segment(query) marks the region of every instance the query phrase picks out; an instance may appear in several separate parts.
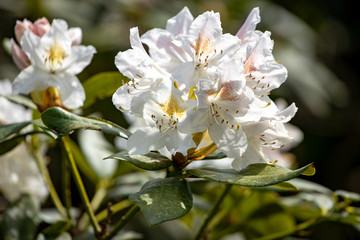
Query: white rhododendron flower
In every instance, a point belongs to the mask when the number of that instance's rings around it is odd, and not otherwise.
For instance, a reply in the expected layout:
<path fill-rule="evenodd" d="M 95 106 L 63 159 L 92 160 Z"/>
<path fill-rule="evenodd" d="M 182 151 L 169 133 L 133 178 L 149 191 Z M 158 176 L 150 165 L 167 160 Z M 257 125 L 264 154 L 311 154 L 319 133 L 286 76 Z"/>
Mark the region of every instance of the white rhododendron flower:
<path fill-rule="evenodd" d="M 131 113 L 144 119 L 146 124 L 144 127 L 137 129 L 133 135 L 131 135 L 128 141 L 128 145 L 129 153 L 139 155 L 148 153 L 151 150 L 158 150 L 165 147 L 172 154 L 179 152 L 186 156 L 187 150 L 196 146 L 192 139 L 192 135 L 190 134 L 181 133 L 178 129 L 178 124 L 182 122 L 186 117 L 186 112 L 189 106 L 183 103 L 181 97 L 182 94 L 180 90 L 175 87 L 170 79 L 165 79 L 158 87 L 141 95 L 132 101 L 142 102 L 135 104 L 139 106 L 142 105 L 143 109 L 136 108 Z"/>
<path fill-rule="evenodd" d="M 276 162 L 267 153 L 269 149 L 280 149 L 291 143 L 292 137 L 285 126 L 298 110 L 293 104 L 281 111 L 269 96 L 271 90 L 278 88 L 287 78 L 287 69 L 277 62 L 272 54 L 273 42 L 268 31 L 263 32 L 256 30 L 256 26 L 260 21 L 259 8 L 254 8 L 236 35 L 223 33 L 219 14 L 212 11 L 206 12 L 194 18 L 186 7 L 175 16 L 169 19 L 165 29 L 152 29 L 140 37 L 137 28 L 132 29 L 130 33 L 131 49 L 118 54 L 115 61 L 117 68 L 131 80 L 119 88 L 113 96 L 114 106 L 144 120 L 128 141 L 127 147 L 130 154 L 144 154 L 150 151 L 169 151 L 178 160 L 177 152 L 183 154 L 187 162 L 201 159 L 217 149 L 227 156 L 224 161 L 232 161 L 233 168 L 239 170 L 253 163 Z M 146 44 L 150 50 L 148 54 L 142 44 Z M 202 138 L 208 138 L 204 142 Z"/>
<path fill-rule="evenodd" d="M 78 74 L 91 62 L 93 55 L 96 51 L 93 46 L 72 45 L 79 42 L 79 29 L 69 30 L 66 22 L 62 20 L 54 20 L 49 29 L 45 34 L 39 36 L 30 30 L 25 30 L 21 39 L 21 47 L 29 59 L 31 64 L 21 71 L 21 72 L 16 78 L 13 84 L 13 94 L 28 94 L 34 91 L 44 90 L 50 87 L 54 87 L 58 89 L 60 93 L 62 102 L 65 107 L 72 109 L 82 106 L 85 99 L 85 95 L 84 90 L 79 80 L 75 75 Z"/>
<path fill-rule="evenodd" d="M 7 153 L 0 155 L 0 191 L 8 201 L 15 201 L 22 194 L 29 194 L 36 197 L 39 201 L 43 201 L 48 195 L 48 189 L 36 164 L 35 160 L 30 154 L 25 143 L 20 143 L 18 146 Z M 0 97 L 0 124 L 8 124 L 18 122 L 31 121 L 32 111 L 27 109 L 22 106 L 13 103 L 9 101 L 4 97 Z M 8 80 L 0 80 L 0 95 L 11 95 L 11 82 Z"/>

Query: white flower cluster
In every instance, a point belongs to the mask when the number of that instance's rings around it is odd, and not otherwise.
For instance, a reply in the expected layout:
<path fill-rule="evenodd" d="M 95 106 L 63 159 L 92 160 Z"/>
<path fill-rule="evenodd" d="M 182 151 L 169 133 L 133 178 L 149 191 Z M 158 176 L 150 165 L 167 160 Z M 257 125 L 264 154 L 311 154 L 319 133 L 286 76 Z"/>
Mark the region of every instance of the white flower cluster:
<path fill-rule="evenodd" d="M 227 33 L 223 33 L 219 13 L 206 12 L 194 19 L 186 7 L 174 17 L 167 21 L 166 29 L 152 29 L 140 37 L 137 28 L 131 28 L 130 33 L 131 49 L 118 53 L 115 59 L 116 67 L 131 80 L 119 88 L 113 96 L 113 103 L 119 109 L 144 120 L 144 125 L 138 128 L 128 140 L 127 147 L 130 154 L 142 155 L 154 150 L 169 152 L 173 155 L 180 153 L 186 156 L 199 149 L 199 142 L 196 136 L 210 137 L 210 144 L 213 144 L 229 158 L 234 159 L 232 164 L 235 169 L 241 169 L 252 163 L 275 161 L 263 153 L 270 149 L 280 149 L 292 140 L 284 125 L 294 116 L 297 109 L 294 104 L 281 111 L 269 97 L 270 91 L 280 86 L 287 78 L 287 69 L 275 60 L 272 54 L 273 42 L 268 31 L 263 33 L 255 29 L 260 20 L 259 9 L 255 7 L 235 36 Z M 149 47 L 149 53 L 145 50 L 143 43 Z"/>

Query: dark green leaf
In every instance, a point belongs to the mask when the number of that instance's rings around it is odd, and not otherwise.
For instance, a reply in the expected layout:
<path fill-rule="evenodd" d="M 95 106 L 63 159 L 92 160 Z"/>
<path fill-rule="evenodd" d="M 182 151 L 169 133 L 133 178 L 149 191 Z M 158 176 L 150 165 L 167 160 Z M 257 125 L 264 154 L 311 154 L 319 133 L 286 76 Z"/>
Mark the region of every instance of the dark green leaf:
<path fill-rule="evenodd" d="M 44 124 L 48 127 L 56 132 L 61 135 L 65 135 L 70 134 L 73 130 L 80 129 L 87 129 L 103 131 L 103 132 L 123 137 L 127 137 L 131 135 L 127 130 L 111 122 L 101 119 L 88 118 L 79 116 L 75 114 L 69 112 L 61 108 L 57 107 L 52 107 L 43 112 L 41 117 Z"/>
<path fill-rule="evenodd" d="M 26 122 L 14 123 L 12 124 L 0 125 L 0 141 L 4 139 L 12 134 L 19 132 L 19 131 L 31 123 L 28 121 Z"/>
<path fill-rule="evenodd" d="M 126 161 L 142 169 L 149 170 L 159 170 L 164 169 L 172 165 L 172 161 L 166 157 L 160 154 L 151 152 L 145 155 L 130 155 L 126 152 L 120 152 L 105 158 L 106 159 L 115 159 L 119 160 Z"/>
<path fill-rule="evenodd" d="M 98 99 L 103 99 L 110 96 L 122 85 L 123 81 L 128 81 L 121 73 L 116 71 L 117 72 L 103 72 L 95 75 L 83 82 L 83 86 L 86 94 L 86 99 L 82 108 L 86 108 L 93 104 Z"/>
<path fill-rule="evenodd" d="M 0 151 L 0 155 L 4 154 L 10 151 L 23 141 L 25 139 L 26 135 L 19 135 L 21 136 L 17 136 L 10 139 L 5 140 L 0 143 L 1 146 Z"/>
<path fill-rule="evenodd" d="M 4 97 L 8 99 L 9 101 L 22 105 L 31 109 L 37 109 L 37 107 L 29 98 L 19 95 L 0 95 L 2 97 Z"/>
<path fill-rule="evenodd" d="M 43 230 L 42 232 L 47 240 L 55 239 L 59 236 L 64 232 L 70 229 L 72 225 L 70 220 L 68 219 L 62 219 L 51 225 Z"/>
<path fill-rule="evenodd" d="M 144 185 L 139 192 L 136 193 L 129 196 L 130 201 L 138 205 L 142 210 L 149 224 L 152 225 L 158 224 L 165 221 L 173 220 L 185 215 L 192 207 L 192 197 L 189 185 L 186 180 L 173 177 L 169 178 L 161 179 L 155 179 L 151 180 Z"/>
<path fill-rule="evenodd" d="M 27 195 L 23 195 L 21 198 L 9 206 L 7 208 L 3 217 L 3 232 L 6 239 L 15 239 L 30 240 L 34 239 L 37 230 L 37 226 L 40 222 L 39 215 L 40 206 L 33 198 Z"/>
<path fill-rule="evenodd" d="M 239 185 L 251 187 L 260 187 L 278 184 L 296 177 L 301 174 L 306 175 L 312 175 L 316 172 L 312 163 L 302 168 L 295 170 L 290 170 L 286 168 L 276 165 L 272 164 L 264 164 L 260 163 L 258 164 L 252 164 L 245 168 L 240 171 L 238 171 L 231 169 L 213 169 L 209 168 L 205 169 L 193 169 L 187 171 L 196 176 L 215 181 Z"/>

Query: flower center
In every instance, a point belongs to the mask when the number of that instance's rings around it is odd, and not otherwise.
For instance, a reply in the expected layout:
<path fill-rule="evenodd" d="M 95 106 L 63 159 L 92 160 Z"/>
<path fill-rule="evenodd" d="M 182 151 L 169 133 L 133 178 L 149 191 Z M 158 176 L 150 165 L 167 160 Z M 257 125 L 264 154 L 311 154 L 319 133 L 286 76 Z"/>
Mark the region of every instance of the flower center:
<path fill-rule="evenodd" d="M 164 114 L 161 116 L 157 116 L 153 115 L 151 116 L 154 121 L 159 129 L 159 131 L 164 133 L 168 130 L 171 129 L 171 130 L 175 129 L 178 123 L 180 118 L 184 116 L 186 112 L 186 109 L 181 106 L 180 105 L 178 101 L 173 97 L 175 96 L 171 96 L 169 100 L 168 100 L 164 103 L 159 105 Z"/>
<path fill-rule="evenodd" d="M 61 66 L 65 57 L 66 57 L 66 54 L 63 48 L 58 42 L 56 39 L 54 43 L 47 52 L 48 54 L 45 59 L 45 63 L 48 63 L 50 67 L 50 71 L 53 73 L 55 73 Z"/>

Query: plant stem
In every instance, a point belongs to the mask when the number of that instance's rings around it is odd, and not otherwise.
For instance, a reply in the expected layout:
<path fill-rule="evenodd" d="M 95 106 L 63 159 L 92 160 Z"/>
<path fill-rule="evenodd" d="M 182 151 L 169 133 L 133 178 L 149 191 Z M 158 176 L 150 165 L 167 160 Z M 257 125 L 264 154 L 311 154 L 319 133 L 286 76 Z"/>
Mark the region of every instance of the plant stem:
<path fill-rule="evenodd" d="M 292 229 L 281 232 L 270 234 L 266 236 L 255 239 L 258 240 L 267 240 L 280 239 L 284 237 L 289 236 L 292 234 L 302 230 L 304 230 L 317 223 L 320 221 L 320 218 L 313 218 L 296 226 Z"/>
<path fill-rule="evenodd" d="M 34 152 L 34 156 L 40 171 L 48 188 L 50 195 L 51 198 L 57 210 L 58 210 L 62 217 L 67 218 L 67 215 L 64 207 L 60 199 L 54 186 L 47 168 L 41 155 L 38 150 L 37 148 Z"/>
<path fill-rule="evenodd" d="M 130 201 L 126 200 L 123 200 L 111 206 L 111 210 L 113 215 L 118 212 L 130 206 L 131 205 Z M 97 221 L 100 222 L 107 218 L 108 212 L 108 210 L 106 209 L 102 210 L 104 211 L 99 212 L 96 216 Z"/>
<path fill-rule="evenodd" d="M 82 201 L 85 206 L 85 209 L 90 219 L 90 221 L 93 227 L 96 234 L 101 232 L 101 228 L 99 224 L 96 219 L 93 211 L 87 194 L 79 172 L 77 167 L 72 153 L 68 143 L 67 140 L 67 136 L 61 138 L 61 141 L 63 145 L 69 164 L 72 173 Z"/>
<path fill-rule="evenodd" d="M 109 240 L 113 238 L 130 220 L 140 209 L 137 205 L 133 205 L 131 209 L 122 217 L 112 229 L 109 234 L 105 235 L 103 239 L 104 240 Z"/>
<path fill-rule="evenodd" d="M 71 184 L 71 180 L 70 175 L 68 163 L 67 161 L 62 161 L 62 177 L 63 195 L 65 200 L 66 212 L 69 219 L 71 219 L 71 216 L 70 211 L 72 203 L 71 198 L 71 192 L 70 188 Z"/>
<path fill-rule="evenodd" d="M 202 237 L 205 230 L 207 226 L 215 215 L 216 214 L 219 207 L 225 197 L 229 192 L 232 186 L 231 184 L 227 184 L 226 186 L 225 184 L 225 188 L 222 193 L 216 201 L 214 205 L 212 207 L 210 211 L 200 227 L 200 228 L 197 233 L 193 239 L 196 240 L 198 240 Z"/>

